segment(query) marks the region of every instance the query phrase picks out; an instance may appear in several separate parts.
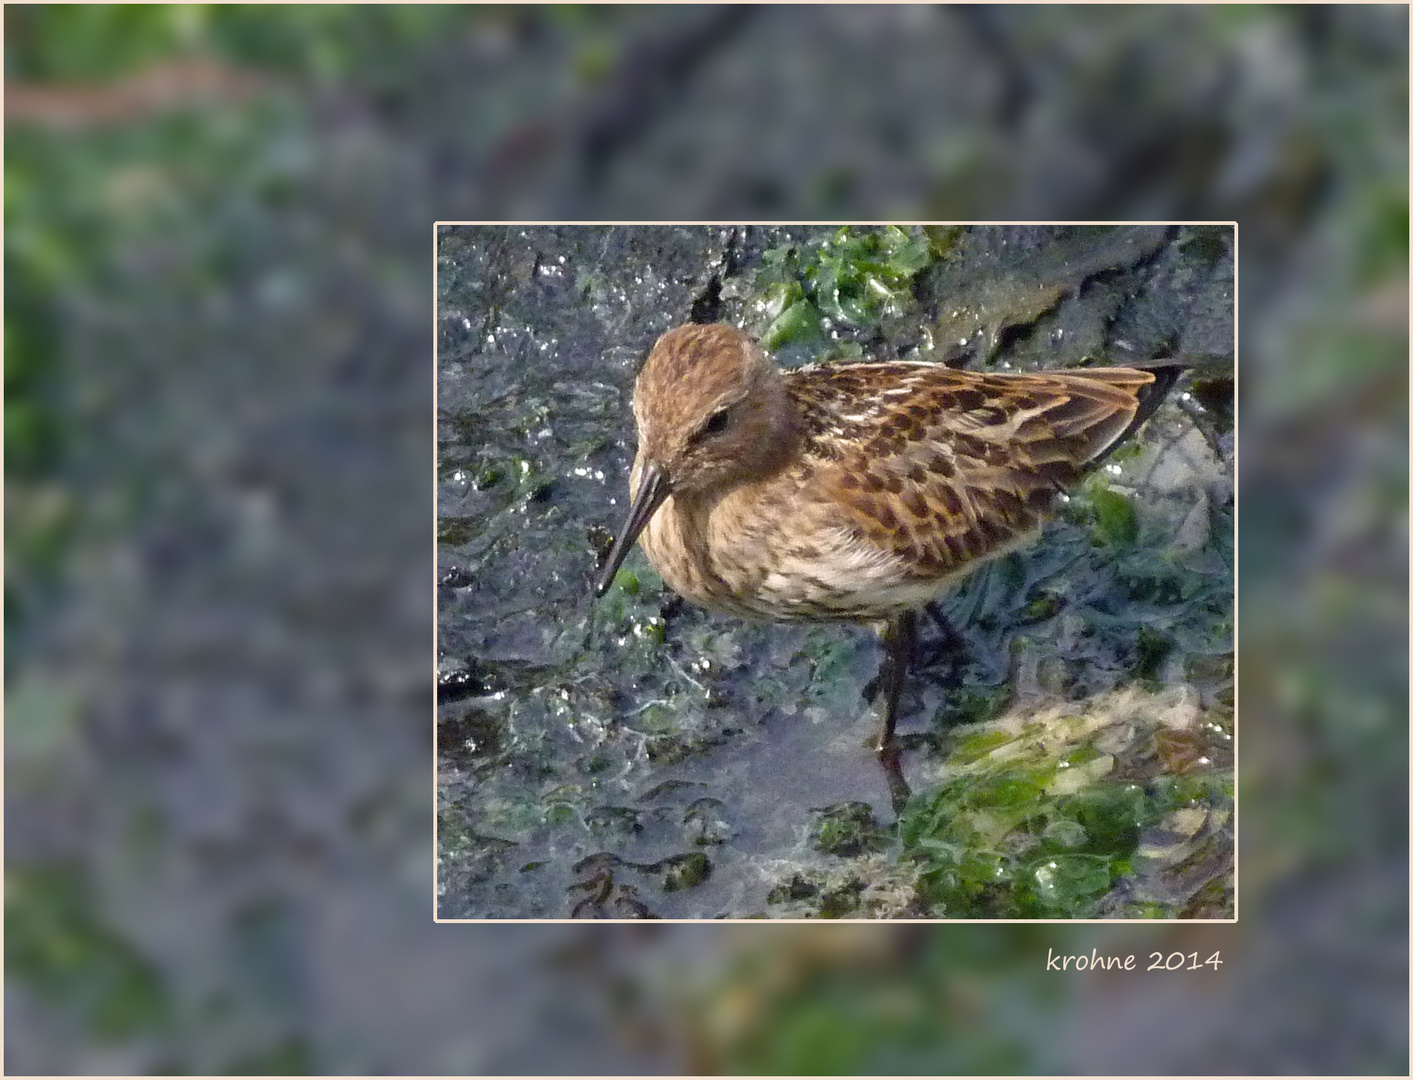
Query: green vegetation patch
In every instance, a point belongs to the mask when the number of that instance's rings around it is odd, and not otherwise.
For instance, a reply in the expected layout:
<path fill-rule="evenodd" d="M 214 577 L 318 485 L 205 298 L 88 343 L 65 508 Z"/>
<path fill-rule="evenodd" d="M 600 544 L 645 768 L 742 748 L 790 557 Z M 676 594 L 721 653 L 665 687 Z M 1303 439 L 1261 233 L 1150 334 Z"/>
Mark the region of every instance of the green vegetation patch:
<path fill-rule="evenodd" d="M 1139 901 L 1156 901 L 1167 918 L 1228 869 L 1212 855 L 1225 845 L 1233 795 L 1230 770 L 1215 768 L 1167 775 L 1163 756 L 1148 749 L 1173 733 L 1192 730 L 1193 706 L 1184 697 L 1127 691 L 1092 700 L 1081 712 L 1073 706 L 1025 716 L 1016 712 L 957 735 L 941 786 L 915 797 L 898 820 L 904 860 L 919 868 L 920 901 L 933 916 L 973 918 L 1079 918 L 1101 916 L 1140 917 L 1120 895 L 1125 891 Z"/>
<path fill-rule="evenodd" d="M 913 305 L 913 277 L 932 263 L 934 255 L 926 234 L 892 225 L 879 229 L 845 227 L 818 239 L 768 249 L 763 255 L 765 266 L 756 282 L 763 290 L 757 307 L 769 322 L 761 338 L 769 349 L 799 341 L 824 340 L 824 319 L 858 330 L 876 326 L 883 318 L 905 314 Z"/>
<path fill-rule="evenodd" d="M 7 869 L 5 909 L 6 977 L 16 979 L 45 1000 L 78 1016 L 86 1029 L 99 1039 L 118 1040 L 153 1033 L 171 1026 L 175 1010 L 160 973 L 125 938 L 98 918 L 94 885 L 78 867 L 57 865 L 40 867 L 14 867 Z"/>
<path fill-rule="evenodd" d="M 859 801 L 845 801 L 817 811 L 812 828 L 812 846 L 821 853 L 849 857 L 884 850 L 892 841 L 885 830 L 880 829 L 869 804 Z"/>

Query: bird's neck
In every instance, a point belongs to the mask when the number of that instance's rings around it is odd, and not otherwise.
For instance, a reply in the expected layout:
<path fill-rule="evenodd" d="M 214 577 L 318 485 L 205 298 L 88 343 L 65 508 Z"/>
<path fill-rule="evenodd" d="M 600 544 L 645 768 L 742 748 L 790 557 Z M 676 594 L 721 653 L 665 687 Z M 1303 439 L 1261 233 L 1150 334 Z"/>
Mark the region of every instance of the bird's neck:
<path fill-rule="evenodd" d="M 768 481 L 788 465 L 800 443 L 803 429 L 797 409 L 788 392 L 783 376 L 773 369 L 759 384 L 749 400 L 738 422 L 738 461 L 741 469 L 728 487 Z"/>

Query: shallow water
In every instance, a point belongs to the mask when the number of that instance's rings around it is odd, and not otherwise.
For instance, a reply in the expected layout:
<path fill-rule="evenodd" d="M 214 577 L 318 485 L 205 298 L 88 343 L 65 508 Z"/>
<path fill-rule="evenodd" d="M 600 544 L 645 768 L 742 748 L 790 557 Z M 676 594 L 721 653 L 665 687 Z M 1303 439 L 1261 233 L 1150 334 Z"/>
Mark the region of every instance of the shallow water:
<path fill-rule="evenodd" d="M 942 903 L 923 847 L 903 850 L 883 775 L 867 747 L 877 725 L 865 696 L 881 653 L 865 628 L 756 625 L 699 611 L 670 594 L 638 552 L 604 600 L 590 603 L 592 572 L 622 516 L 634 439 L 628 402 L 635 370 L 658 334 L 693 317 L 767 330 L 765 253 L 832 233 L 815 227 L 443 227 L 438 252 L 439 914 L 451 918 L 881 916 L 964 914 L 959 894 Z M 1148 781 L 1172 773 L 1231 777 L 1231 424 L 1189 399 L 1165 405 L 1108 482 L 1121 497 L 1079 497 L 1033 548 L 989 566 L 939 605 L 954 631 L 926 619 L 902 729 L 915 734 L 904 761 L 919 815 L 955 771 L 949 762 L 965 737 L 1000 731 L 989 746 L 1030 744 L 1027 760 L 1053 781 L 1055 762 L 1036 758 L 1026 720 L 1059 701 L 1081 713 L 1113 689 L 1139 684 L 1148 701 L 1102 782 Z M 1196 358 L 1203 385 L 1231 377 L 1231 237 L 1180 229 L 980 228 L 933 236 L 934 257 L 896 307 L 859 328 L 836 322 L 830 336 L 777 349 L 782 364 L 818 358 L 843 341 L 869 357 L 920 356 L 976 367 L 1069 366 L 1088 354 L 1111 364 L 1176 351 Z M 1199 889 L 1157 889 L 1130 859 L 1079 907 L 1097 914 L 1182 914 Z M 1230 901 L 1230 808 L 1208 792 L 1204 887 L 1222 899 L 1195 914 L 1222 914 Z M 852 816 L 863 837 L 834 848 L 821 838 L 822 809 L 855 802 L 873 811 Z M 1152 750 L 1168 726 L 1190 742 L 1209 720 L 1221 731 L 1186 758 Z M 1094 735 L 1084 725 L 1052 733 L 1050 749 Z M 1164 822 L 1144 820 L 1143 851 L 1157 851 Z M 1018 818 L 1023 852 L 1047 825 Z M 1034 914 L 1002 904 L 985 915 Z"/>

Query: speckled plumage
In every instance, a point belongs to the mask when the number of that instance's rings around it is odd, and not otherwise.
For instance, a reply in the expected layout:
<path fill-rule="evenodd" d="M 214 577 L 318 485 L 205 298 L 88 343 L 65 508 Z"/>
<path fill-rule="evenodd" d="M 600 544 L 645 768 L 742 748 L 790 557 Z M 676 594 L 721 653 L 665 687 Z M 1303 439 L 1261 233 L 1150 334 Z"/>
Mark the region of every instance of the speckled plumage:
<path fill-rule="evenodd" d="M 968 373 L 925 362 L 866 363 L 780 372 L 749 337 L 729 325 L 687 325 L 668 332 L 658 340 L 637 380 L 633 402 L 640 443 L 629 483 L 635 505 L 599 580 L 603 591 L 635 538 L 672 589 L 706 608 L 758 619 L 885 621 L 922 606 L 971 569 L 1032 539 L 1057 497 L 1147 418 L 1177 377 L 1178 368 L 1116 368 L 1022 374 Z"/>

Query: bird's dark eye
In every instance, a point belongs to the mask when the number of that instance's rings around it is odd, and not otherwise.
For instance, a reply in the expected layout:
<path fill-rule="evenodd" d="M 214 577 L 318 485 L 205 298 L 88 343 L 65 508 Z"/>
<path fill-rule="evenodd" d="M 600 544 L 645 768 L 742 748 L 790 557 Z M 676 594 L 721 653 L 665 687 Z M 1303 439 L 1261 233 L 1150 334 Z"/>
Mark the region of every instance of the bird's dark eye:
<path fill-rule="evenodd" d="M 723 408 L 714 413 L 709 419 L 702 430 L 703 435 L 708 437 L 720 434 L 729 426 L 730 418 L 730 409 Z"/>

